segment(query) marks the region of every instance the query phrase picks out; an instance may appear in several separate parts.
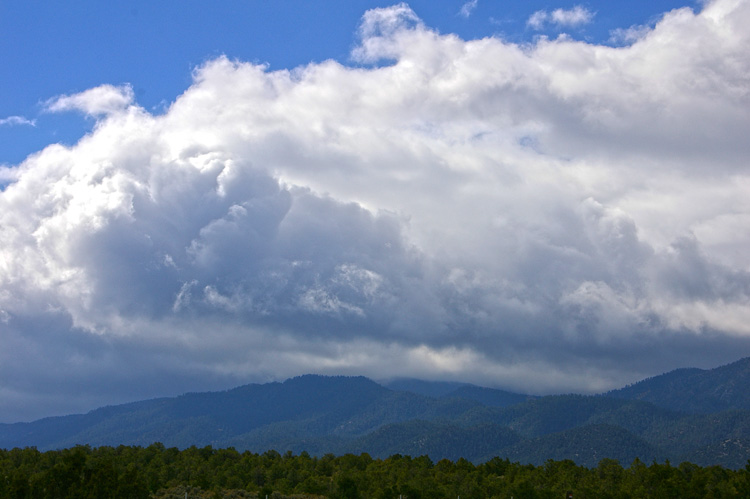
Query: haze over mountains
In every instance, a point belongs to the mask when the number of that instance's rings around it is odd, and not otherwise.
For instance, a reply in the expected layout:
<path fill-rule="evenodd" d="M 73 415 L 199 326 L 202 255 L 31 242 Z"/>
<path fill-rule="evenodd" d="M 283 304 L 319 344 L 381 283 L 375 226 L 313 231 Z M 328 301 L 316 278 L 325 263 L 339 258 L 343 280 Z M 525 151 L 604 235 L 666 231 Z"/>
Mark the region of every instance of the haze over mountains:
<path fill-rule="evenodd" d="M 377 458 L 394 454 L 429 455 L 433 460 L 466 458 L 479 463 L 496 456 L 539 465 L 548 459 L 570 459 L 585 466 L 595 466 L 602 458 L 613 458 L 628 466 L 636 458 L 648 463 L 654 460 L 689 461 L 704 466 L 717 464 L 734 468 L 744 467 L 750 457 L 750 401 L 746 388 L 750 382 L 750 357 L 734 363 L 711 370 L 680 369 L 598 396 L 564 395 L 537 397 L 469 385 L 399 379 L 380 384 L 363 377 L 301 376 L 277 383 L 247 385 L 223 392 L 194 393 L 96 409 L 86 414 L 42 419 L 31 423 L 0 424 L 0 448 L 34 446 L 44 450 L 77 445 L 148 445 L 157 441 L 179 447 L 210 445 L 262 452 L 269 449 L 317 454 L 368 453 Z"/>

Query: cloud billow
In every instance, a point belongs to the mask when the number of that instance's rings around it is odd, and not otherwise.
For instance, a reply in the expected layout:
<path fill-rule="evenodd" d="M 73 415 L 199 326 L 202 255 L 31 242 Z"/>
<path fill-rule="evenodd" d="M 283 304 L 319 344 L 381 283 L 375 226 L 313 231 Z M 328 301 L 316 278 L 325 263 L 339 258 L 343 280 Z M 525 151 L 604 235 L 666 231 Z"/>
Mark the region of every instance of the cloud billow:
<path fill-rule="evenodd" d="M 429 29 L 405 3 L 364 14 L 354 68 L 332 60 L 282 71 L 220 57 L 196 69 L 193 84 L 161 115 L 152 115 L 136 104 L 130 87 L 103 86 L 48 101 L 49 112 L 79 110 L 98 119 L 93 131 L 73 146 L 50 145 L 7 172 L 8 184 L 0 195 L 0 334 L 8 347 L 0 355 L 1 398 L 18 407 L 7 418 L 38 417 L 50 411 L 80 410 L 95 404 L 314 372 L 458 379 L 536 393 L 603 390 L 678 366 L 719 364 L 750 352 L 750 262 L 742 249 L 750 243 L 746 138 L 750 129 L 746 20 L 750 20 L 748 3 L 717 0 L 696 14 L 688 9 L 672 11 L 628 46 L 613 48 L 560 38 L 522 47 L 496 38 L 467 41 Z M 38 395 L 59 390 L 81 395 L 52 403 Z"/>
<path fill-rule="evenodd" d="M 551 24 L 558 28 L 571 27 L 576 27 L 588 24 L 593 21 L 594 13 L 579 5 L 567 10 L 559 8 L 549 12 L 545 10 L 540 10 L 533 13 L 527 21 L 527 25 L 536 30 L 543 30 L 547 24 Z"/>

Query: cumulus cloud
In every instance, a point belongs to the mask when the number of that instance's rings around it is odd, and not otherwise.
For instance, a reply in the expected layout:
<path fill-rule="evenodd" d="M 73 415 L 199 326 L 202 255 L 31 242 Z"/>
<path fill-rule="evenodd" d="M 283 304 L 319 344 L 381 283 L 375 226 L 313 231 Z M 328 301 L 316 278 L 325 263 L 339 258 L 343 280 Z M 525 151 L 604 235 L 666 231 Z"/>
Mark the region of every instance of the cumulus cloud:
<path fill-rule="evenodd" d="M 644 25 L 635 25 L 628 28 L 616 28 L 610 32 L 610 42 L 617 44 L 630 44 L 642 38 L 650 33 L 652 29 L 650 26 Z"/>
<path fill-rule="evenodd" d="M 369 63 L 384 59 L 395 59 L 400 55 L 404 40 L 412 29 L 424 30 L 423 22 L 407 4 L 403 3 L 387 8 L 377 8 L 369 10 L 364 14 L 359 29 L 360 45 L 353 50 L 352 57 L 355 61 Z"/>
<path fill-rule="evenodd" d="M 14 181 L 18 178 L 18 173 L 16 169 L 10 167 L 4 166 L 0 166 L 0 185 L 5 186 L 5 185 Z"/>
<path fill-rule="evenodd" d="M 717 0 L 699 11 L 673 10 L 626 47 L 606 47 L 562 38 L 521 46 L 495 38 L 468 40 L 430 30 L 406 4 L 365 12 L 352 58 L 372 65 L 351 67 L 332 60 L 284 71 L 220 57 L 195 69 L 193 84 L 161 116 L 138 107 L 129 88 L 106 85 L 49 101 L 49 111 L 77 110 L 97 118 L 97 127 L 73 146 L 50 145 L 14 167 L 0 170 L 8 184 L 0 194 L 0 393 L 10 419 L 89 408 L 100 403 L 273 379 L 309 372 L 458 379 L 534 393 L 605 390 L 680 366 L 713 366 L 750 353 L 750 298 L 748 134 L 750 127 L 749 3 Z M 64 400 L 39 395 L 66 392 Z"/>
<path fill-rule="evenodd" d="M 545 28 L 547 24 L 553 24 L 556 28 L 577 27 L 590 23 L 593 19 L 594 13 L 579 5 L 567 10 L 560 8 L 556 9 L 551 12 L 544 10 L 535 11 L 527 21 L 527 25 L 536 30 L 541 30 Z"/>

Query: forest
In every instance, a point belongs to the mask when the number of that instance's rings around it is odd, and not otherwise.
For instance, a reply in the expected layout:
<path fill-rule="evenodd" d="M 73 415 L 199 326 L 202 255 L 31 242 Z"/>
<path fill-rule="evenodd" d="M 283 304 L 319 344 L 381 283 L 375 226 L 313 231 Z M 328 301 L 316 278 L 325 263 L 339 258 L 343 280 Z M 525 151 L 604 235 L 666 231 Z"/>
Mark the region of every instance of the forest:
<path fill-rule="evenodd" d="M 363 499 L 476 498 L 567 498 L 571 493 L 574 498 L 705 498 L 750 497 L 750 460 L 744 469 L 735 470 L 717 466 L 702 467 L 688 462 L 673 465 L 668 462 L 646 464 L 637 459 L 625 467 L 614 459 L 604 459 L 591 469 L 569 460 L 549 460 L 539 466 L 524 464 L 496 457 L 476 466 L 466 459 L 432 461 L 428 456 L 414 457 L 397 454 L 384 459 L 374 459 L 368 454 L 325 455 L 314 457 L 305 452 L 295 455 L 290 451 L 283 454 L 270 450 L 263 453 L 239 452 L 233 448 L 191 447 L 182 450 L 156 443 L 148 446 L 79 446 L 42 452 L 32 447 L 0 450 L 0 498 L 232 498 Z"/>

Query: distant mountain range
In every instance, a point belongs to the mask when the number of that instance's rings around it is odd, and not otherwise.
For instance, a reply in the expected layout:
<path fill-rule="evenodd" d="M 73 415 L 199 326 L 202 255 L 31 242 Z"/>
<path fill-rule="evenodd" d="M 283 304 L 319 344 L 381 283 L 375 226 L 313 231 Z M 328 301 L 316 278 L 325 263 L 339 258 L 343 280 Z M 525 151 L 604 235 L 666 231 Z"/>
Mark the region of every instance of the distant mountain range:
<path fill-rule="evenodd" d="M 548 459 L 571 459 L 584 466 L 596 466 L 602 458 L 613 458 L 628 466 L 636 457 L 646 463 L 668 459 L 674 463 L 689 461 L 704 466 L 717 464 L 732 468 L 744 468 L 750 455 L 750 357 L 712 370 L 681 369 L 597 396 L 567 395 L 537 397 L 471 385 L 402 379 L 380 384 L 363 377 L 298 376 L 282 383 L 252 384 L 221 392 L 194 393 L 97 409 L 86 414 L 47 418 L 28 423 L 0 424 L 0 448 L 36 446 L 40 451 L 88 443 L 93 446 L 146 445 L 157 442 L 182 448 L 193 446 L 231 447 L 258 452 L 273 449 L 322 455 L 366 452 L 377 458 L 395 454 L 428 455 L 434 460 L 465 458 L 478 463 L 497 456 L 525 463 L 541 464 Z"/>

